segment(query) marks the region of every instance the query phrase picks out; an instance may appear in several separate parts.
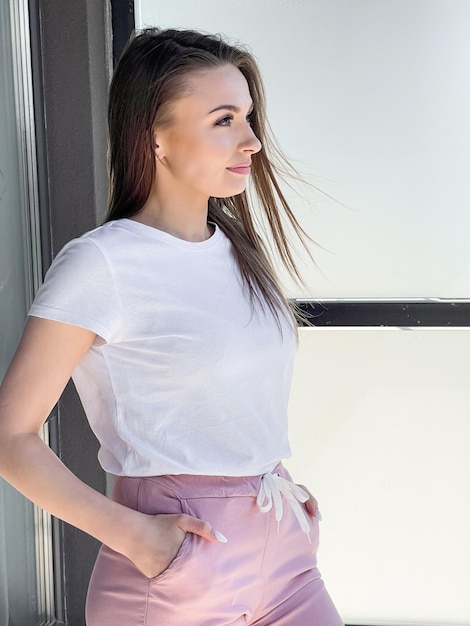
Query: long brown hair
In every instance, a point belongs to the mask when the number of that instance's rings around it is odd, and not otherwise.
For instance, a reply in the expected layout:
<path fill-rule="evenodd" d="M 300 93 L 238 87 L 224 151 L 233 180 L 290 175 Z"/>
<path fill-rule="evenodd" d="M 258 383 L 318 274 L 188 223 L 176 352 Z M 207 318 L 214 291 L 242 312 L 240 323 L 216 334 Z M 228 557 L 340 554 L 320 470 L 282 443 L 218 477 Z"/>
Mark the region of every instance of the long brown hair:
<path fill-rule="evenodd" d="M 156 172 L 153 144 L 153 128 L 171 124 L 171 104 L 185 91 L 188 75 L 193 71 L 230 64 L 239 69 L 247 81 L 254 106 L 253 131 L 263 145 L 263 149 L 253 157 L 251 183 L 257 203 L 264 215 L 280 258 L 290 275 L 297 280 L 301 278 L 291 251 L 283 222 L 285 218 L 304 245 L 307 237 L 290 208 L 278 182 L 286 170 L 293 172 L 272 136 L 266 118 L 265 93 L 259 70 L 253 56 L 242 48 L 229 45 L 220 37 L 187 30 L 175 30 L 145 29 L 132 38 L 117 65 L 111 85 L 109 103 L 109 129 L 110 199 L 106 221 L 133 216 L 141 210 L 149 197 Z M 257 230 L 250 208 L 249 195 L 247 191 L 228 198 L 209 198 L 208 219 L 217 224 L 230 240 L 234 248 L 242 276 L 251 300 L 267 306 L 279 323 L 279 313 L 292 315 L 292 311 L 279 285 L 266 245 Z"/>

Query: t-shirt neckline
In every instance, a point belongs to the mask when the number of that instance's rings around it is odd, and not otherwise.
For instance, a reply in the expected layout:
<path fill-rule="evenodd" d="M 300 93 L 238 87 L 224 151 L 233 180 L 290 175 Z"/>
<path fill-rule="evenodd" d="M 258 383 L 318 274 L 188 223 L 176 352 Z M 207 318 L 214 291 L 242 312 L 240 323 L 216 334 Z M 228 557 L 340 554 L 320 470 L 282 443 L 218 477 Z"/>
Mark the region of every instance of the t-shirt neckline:
<path fill-rule="evenodd" d="M 177 237 L 165 231 L 160 230 L 156 228 L 128 218 L 120 218 L 113 223 L 124 228 L 129 231 L 141 236 L 148 237 L 176 246 L 188 249 L 200 250 L 210 248 L 217 244 L 222 237 L 222 232 L 218 225 L 212 222 L 208 222 L 214 226 L 214 232 L 208 239 L 197 242 L 188 241 Z"/>

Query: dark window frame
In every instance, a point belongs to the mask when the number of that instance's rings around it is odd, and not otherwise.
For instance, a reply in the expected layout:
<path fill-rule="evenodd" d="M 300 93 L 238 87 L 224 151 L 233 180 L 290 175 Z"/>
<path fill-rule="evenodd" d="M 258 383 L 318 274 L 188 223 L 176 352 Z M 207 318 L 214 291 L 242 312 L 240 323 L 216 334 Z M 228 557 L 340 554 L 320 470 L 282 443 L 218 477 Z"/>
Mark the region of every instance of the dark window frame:
<path fill-rule="evenodd" d="M 111 0 L 112 25 L 113 37 L 113 64 L 116 65 L 131 35 L 135 28 L 134 0 Z"/>
<path fill-rule="evenodd" d="M 432 298 L 433 299 L 395 299 L 391 300 L 371 299 L 335 299 L 327 300 L 299 299 L 293 300 L 308 320 L 299 326 L 328 327 L 367 327 L 432 328 L 457 328 L 470 327 L 470 300 L 464 299 L 458 299 L 452 300 Z"/>
<path fill-rule="evenodd" d="M 54 257 L 67 241 L 95 227 L 102 221 L 107 205 L 106 136 L 106 116 L 107 94 L 112 66 L 112 21 L 118 20 L 113 2 L 90 0 L 68 4 L 65 12 L 62 0 L 29 0 L 30 25 L 40 207 L 42 265 L 45 272 Z M 47 622 L 47 626 L 80 626 L 85 624 L 84 605 L 89 578 L 100 543 L 78 530 L 53 518 L 55 616 Z M 50 447 L 78 477 L 99 492 L 106 493 L 106 477 L 97 460 L 98 444 L 88 425 L 73 385 L 69 384 L 48 419 Z"/>

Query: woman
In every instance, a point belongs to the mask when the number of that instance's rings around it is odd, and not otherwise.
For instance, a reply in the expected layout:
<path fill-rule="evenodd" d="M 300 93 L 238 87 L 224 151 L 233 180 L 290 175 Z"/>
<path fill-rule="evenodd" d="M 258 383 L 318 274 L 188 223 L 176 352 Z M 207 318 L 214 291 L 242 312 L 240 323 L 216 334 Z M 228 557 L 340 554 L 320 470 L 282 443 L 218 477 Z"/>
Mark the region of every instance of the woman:
<path fill-rule="evenodd" d="M 135 37 L 120 60 L 111 86 L 109 112 L 111 184 L 110 207 L 106 224 L 69 243 L 57 256 L 32 307 L 20 345 L 2 386 L 0 400 L 0 470 L 3 476 L 37 504 L 103 542 L 91 580 L 87 606 L 87 626 L 185 626 L 221 626 L 230 624 L 339 626 L 341 622 L 316 569 L 318 526 L 317 504 L 313 496 L 294 484 L 279 461 L 289 455 L 286 411 L 296 336 L 294 318 L 275 278 L 273 267 L 254 225 L 245 188 L 250 171 L 254 189 L 284 263 L 293 274 L 296 270 L 283 230 L 281 213 L 302 237 L 302 232 L 278 187 L 270 157 L 261 80 L 252 56 L 213 37 L 189 31 L 148 30 Z M 89 421 L 101 444 L 99 456 L 103 468 L 117 477 L 112 501 L 80 482 L 36 436 L 72 373 Z"/>

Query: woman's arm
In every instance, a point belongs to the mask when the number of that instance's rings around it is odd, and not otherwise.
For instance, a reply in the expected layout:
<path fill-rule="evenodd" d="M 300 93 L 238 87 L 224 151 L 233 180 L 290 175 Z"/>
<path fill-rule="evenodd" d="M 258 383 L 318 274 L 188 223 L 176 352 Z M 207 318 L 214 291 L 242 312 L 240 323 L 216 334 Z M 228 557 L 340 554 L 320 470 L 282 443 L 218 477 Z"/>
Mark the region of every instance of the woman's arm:
<path fill-rule="evenodd" d="M 67 469 L 37 434 L 61 394 L 75 367 L 95 340 L 95 334 L 88 330 L 59 322 L 29 317 L 20 344 L 0 388 L 0 475 L 31 500 L 57 517 L 81 529 L 132 560 L 145 575 L 152 577 L 164 570 L 176 554 L 186 531 L 196 533 L 211 541 L 217 541 L 209 524 L 186 515 L 164 515 L 150 516 L 135 511 L 110 500 L 82 482 Z"/>

